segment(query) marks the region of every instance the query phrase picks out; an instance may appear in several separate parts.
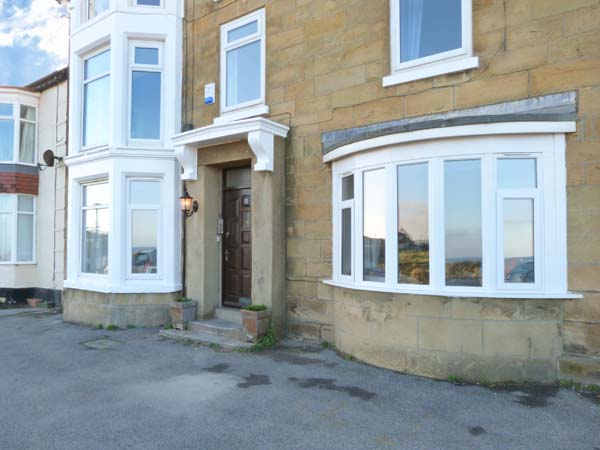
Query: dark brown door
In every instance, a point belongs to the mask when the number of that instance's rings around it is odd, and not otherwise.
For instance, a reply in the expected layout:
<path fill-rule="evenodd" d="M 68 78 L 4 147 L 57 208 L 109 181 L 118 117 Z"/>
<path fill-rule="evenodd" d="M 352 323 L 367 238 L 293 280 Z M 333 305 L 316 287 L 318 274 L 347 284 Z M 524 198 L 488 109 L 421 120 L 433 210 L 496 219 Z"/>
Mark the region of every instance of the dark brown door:
<path fill-rule="evenodd" d="M 251 303 L 251 262 L 252 258 L 251 251 L 251 189 L 225 189 L 224 196 L 223 220 L 224 224 L 223 245 L 223 305 L 231 307 L 242 307 Z"/>

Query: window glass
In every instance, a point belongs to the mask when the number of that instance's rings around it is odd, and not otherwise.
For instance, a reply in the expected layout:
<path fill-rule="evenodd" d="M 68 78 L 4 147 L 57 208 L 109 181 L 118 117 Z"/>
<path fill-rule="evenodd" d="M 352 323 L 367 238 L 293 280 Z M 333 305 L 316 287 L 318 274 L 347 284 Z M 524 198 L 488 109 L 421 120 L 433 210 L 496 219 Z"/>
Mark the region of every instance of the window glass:
<path fill-rule="evenodd" d="M 18 214 L 17 221 L 17 261 L 21 262 L 26 261 L 33 261 L 33 244 L 34 222 L 34 214 Z"/>
<path fill-rule="evenodd" d="M 504 281 L 507 283 L 535 283 L 534 264 L 534 203 L 533 199 L 504 199 L 502 207 L 503 211 L 503 226 L 504 234 L 503 238 L 504 244 Z"/>
<path fill-rule="evenodd" d="M 342 275 L 351 276 L 352 258 L 352 218 L 352 208 L 346 208 L 342 210 L 342 230 L 341 269 Z"/>
<path fill-rule="evenodd" d="M 10 196 L 0 196 L 0 262 L 10 262 L 12 259 L 12 246 L 13 242 L 12 237 L 12 219 L 13 217 L 11 213 L 3 212 L 8 210 L 9 205 L 7 204 L 10 200 Z"/>
<path fill-rule="evenodd" d="M 462 31 L 461 0 L 400 0 L 400 62 L 405 62 L 460 48 L 462 47 Z"/>
<path fill-rule="evenodd" d="M 154 181 L 143 181 L 139 180 L 130 182 L 130 204 L 147 205 L 160 205 L 160 182 Z"/>
<path fill-rule="evenodd" d="M 261 41 L 256 41 L 249 44 L 227 51 L 226 58 L 226 93 L 226 106 L 232 106 L 261 98 Z"/>
<path fill-rule="evenodd" d="M 20 128 L 20 136 L 19 159 L 20 162 L 31 163 L 35 163 L 36 137 L 36 125 L 32 123 L 21 121 Z"/>
<path fill-rule="evenodd" d="M 236 168 L 234 169 L 229 169 L 225 171 L 225 188 L 251 188 L 251 168 Z"/>
<path fill-rule="evenodd" d="M 0 103 L 0 116 L 12 116 L 13 114 L 13 105 L 9 103 Z"/>
<path fill-rule="evenodd" d="M 161 4 L 161 0 L 136 0 L 136 4 L 139 6 L 160 6 Z"/>
<path fill-rule="evenodd" d="M 383 168 L 382 169 L 364 172 L 363 179 L 363 277 L 364 281 L 368 281 L 385 282 L 385 239 L 386 233 L 385 172 Z"/>
<path fill-rule="evenodd" d="M 258 21 L 254 21 L 232 30 L 228 31 L 227 36 L 228 43 L 230 43 L 243 38 L 250 35 L 257 33 L 258 29 Z"/>
<path fill-rule="evenodd" d="M 157 243 L 158 221 L 158 210 L 133 210 L 131 219 L 132 247 L 132 265 L 131 272 L 135 274 L 138 273 L 157 273 Z"/>
<path fill-rule="evenodd" d="M 502 158 L 498 160 L 498 187 L 502 189 L 537 188 L 536 159 L 532 158 Z"/>
<path fill-rule="evenodd" d="M 33 212 L 34 210 L 34 198 L 29 196 L 18 196 L 18 211 L 21 212 Z"/>
<path fill-rule="evenodd" d="M 421 164 L 407 165 L 398 167 L 398 269 L 398 280 L 400 284 L 429 284 L 429 227 L 428 204 L 428 166 L 425 162 Z"/>
<path fill-rule="evenodd" d="M 158 65 L 159 63 L 159 51 L 157 48 L 135 47 L 135 57 L 134 55 L 135 64 Z"/>
<path fill-rule="evenodd" d="M 85 74 L 83 116 L 83 146 L 92 146 L 105 144 L 108 127 L 110 76 L 106 73 L 109 69 L 109 63 L 110 51 L 108 50 L 85 61 Z M 96 78 L 91 81 L 86 80 L 102 75 L 100 78 Z"/>
<path fill-rule="evenodd" d="M 85 81 L 107 73 L 110 69 L 110 50 L 106 50 L 85 60 L 84 65 L 84 75 Z"/>
<path fill-rule="evenodd" d="M 480 160 L 462 160 L 460 161 L 446 161 L 444 177 L 445 219 L 445 269 L 447 286 L 482 286 L 482 222 L 481 189 L 481 165 Z"/>
<path fill-rule="evenodd" d="M 24 105 L 20 105 L 20 118 L 26 120 L 31 121 L 35 121 L 36 119 L 36 109 L 33 107 Z"/>
<path fill-rule="evenodd" d="M 100 183 L 84 186 L 83 193 L 83 206 L 104 206 L 108 204 L 109 200 L 109 194 L 108 183 Z"/>
<path fill-rule="evenodd" d="M 82 216 L 82 231 L 83 235 L 82 258 L 82 272 L 86 273 L 103 274 L 108 274 L 108 247 L 109 225 L 109 216 L 107 207 L 109 200 L 108 183 L 100 183 L 96 184 L 83 186 L 83 202 L 84 208 Z"/>
<path fill-rule="evenodd" d="M 0 161 L 13 161 L 14 135 L 14 120 L 0 120 Z"/>
<path fill-rule="evenodd" d="M 350 200 L 354 198 L 354 178 L 353 174 L 348 176 L 342 178 L 342 199 L 343 201 L 348 200 Z"/>
<path fill-rule="evenodd" d="M 161 72 L 133 71 L 132 76 L 131 123 L 131 139 L 160 139 L 161 90 Z"/>
<path fill-rule="evenodd" d="M 107 10 L 109 6 L 109 0 L 88 0 L 88 18 L 90 19 Z"/>

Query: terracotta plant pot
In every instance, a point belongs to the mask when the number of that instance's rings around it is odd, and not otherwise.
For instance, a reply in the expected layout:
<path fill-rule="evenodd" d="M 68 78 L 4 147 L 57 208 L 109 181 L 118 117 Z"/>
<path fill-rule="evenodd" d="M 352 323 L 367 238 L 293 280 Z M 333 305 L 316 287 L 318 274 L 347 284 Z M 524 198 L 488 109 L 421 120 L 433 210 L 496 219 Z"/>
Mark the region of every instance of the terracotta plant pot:
<path fill-rule="evenodd" d="M 269 329 L 270 323 L 270 310 L 257 311 L 245 310 L 241 310 L 243 326 L 247 336 L 253 342 L 258 342 L 259 339 L 266 334 Z"/>
<path fill-rule="evenodd" d="M 171 313 L 172 324 L 175 329 L 186 330 L 189 322 L 195 320 L 197 307 L 197 301 L 187 301 L 185 302 L 173 302 L 170 309 Z"/>

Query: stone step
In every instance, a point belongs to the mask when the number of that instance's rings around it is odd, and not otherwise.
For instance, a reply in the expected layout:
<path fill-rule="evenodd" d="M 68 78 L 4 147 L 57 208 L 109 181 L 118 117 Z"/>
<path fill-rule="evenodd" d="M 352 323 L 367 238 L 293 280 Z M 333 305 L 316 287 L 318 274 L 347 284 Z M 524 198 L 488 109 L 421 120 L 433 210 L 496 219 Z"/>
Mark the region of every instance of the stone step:
<path fill-rule="evenodd" d="M 203 320 L 190 322 L 188 325 L 188 330 L 195 333 L 203 333 L 212 335 L 225 337 L 243 342 L 247 341 L 246 335 L 241 325 L 237 323 L 219 319 L 210 319 L 208 320 Z"/>
<path fill-rule="evenodd" d="M 161 337 L 187 343 L 191 343 L 206 346 L 216 346 L 231 350 L 243 350 L 250 349 L 253 344 L 246 342 L 242 342 L 236 339 L 232 339 L 228 337 L 199 332 L 175 330 L 162 330 L 158 333 Z"/>
<path fill-rule="evenodd" d="M 241 310 L 234 308 L 223 307 L 219 307 L 215 309 L 214 316 L 217 319 L 235 323 L 242 325 L 242 321 Z"/>

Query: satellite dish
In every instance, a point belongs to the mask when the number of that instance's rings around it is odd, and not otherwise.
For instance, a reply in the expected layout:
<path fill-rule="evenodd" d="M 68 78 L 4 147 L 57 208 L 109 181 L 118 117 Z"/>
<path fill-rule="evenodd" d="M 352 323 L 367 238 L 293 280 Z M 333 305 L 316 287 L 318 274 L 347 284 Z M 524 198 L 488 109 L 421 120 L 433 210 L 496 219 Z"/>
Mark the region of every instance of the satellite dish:
<path fill-rule="evenodd" d="M 60 157 L 55 156 L 52 150 L 48 149 L 43 154 L 43 159 L 45 164 L 49 167 L 53 167 L 55 163 L 55 161 L 60 161 L 63 159 Z"/>

